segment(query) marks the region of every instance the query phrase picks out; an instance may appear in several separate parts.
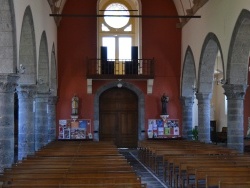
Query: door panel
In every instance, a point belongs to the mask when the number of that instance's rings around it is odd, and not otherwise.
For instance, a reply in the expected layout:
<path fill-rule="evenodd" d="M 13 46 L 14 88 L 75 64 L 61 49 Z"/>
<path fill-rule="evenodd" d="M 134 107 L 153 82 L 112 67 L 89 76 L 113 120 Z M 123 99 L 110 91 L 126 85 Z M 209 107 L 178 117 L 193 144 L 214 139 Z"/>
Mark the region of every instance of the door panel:
<path fill-rule="evenodd" d="M 119 142 L 120 140 L 120 146 L 129 147 L 135 147 L 135 143 L 137 143 L 137 133 L 138 133 L 137 129 L 138 127 L 136 123 L 137 121 L 137 112 L 125 112 L 120 113 L 120 121 L 119 125 L 120 131 L 120 137 Z"/>
<path fill-rule="evenodd" d="M 117 117 L 116 113 L 108 112 L 104 112 L 100 114 L 100 122 L 106 126 L 100 126 L 100 132 L 103 134 L 100 134 L 100 140 L 107 141 L 112 141 L 116 142 L 116 133 L 117 125 L 116 127 L 117 121 Z"/>
<path fill-rule="evenodd" d="M 99 108 L 100 112 L 100 140 L 113 140 L 117 147 L 137 147 L 138 135 L 138 99 L 136 95 L 131 91 L 127 89 L 123 88 L 113 88 L 103 93 L 100 97 L 100 104 Z"/>

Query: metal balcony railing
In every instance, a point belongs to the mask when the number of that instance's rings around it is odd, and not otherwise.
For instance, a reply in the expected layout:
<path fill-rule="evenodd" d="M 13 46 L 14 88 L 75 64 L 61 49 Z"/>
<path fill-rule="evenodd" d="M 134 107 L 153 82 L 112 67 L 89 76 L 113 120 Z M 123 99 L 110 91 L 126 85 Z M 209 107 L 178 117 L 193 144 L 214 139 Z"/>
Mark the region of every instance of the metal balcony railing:
<path fill-rule="evenodd" d="M 87 72 L 86 74 L 88 79 L 115 79 L 120 78 L 120 79 L 124 78 L 129 79 L 153 79 L 154 77 L 154 59 L 104 59 L 106 60 L 100 59 L 87 59 Z"/>

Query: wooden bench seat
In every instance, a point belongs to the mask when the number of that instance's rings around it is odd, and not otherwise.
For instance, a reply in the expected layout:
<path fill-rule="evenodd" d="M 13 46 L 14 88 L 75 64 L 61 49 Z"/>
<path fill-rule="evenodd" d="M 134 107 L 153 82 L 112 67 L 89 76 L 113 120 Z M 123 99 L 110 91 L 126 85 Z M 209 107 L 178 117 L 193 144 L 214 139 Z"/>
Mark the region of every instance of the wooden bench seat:
<path fill-rule="evenodd" d="M 164 177 L 165 181 L 168 180 L 171 185 L 173 180 L 177 183 L 179 178 L 181 183 L 185 179 L 185 175 L 189 176 L 194 174 L 194 169 L 203 166 L 232 166 L 247 166 L 250 161 L 250 159 L 248 158 L 240 158 L 239 157 L 238 162 L 235 157 L 232 156 L 232 159 L 231 157 L 226 160 L 225 161 L 226 157 L 220 156 L 200 155 L 196 155 L 192 156 L 192 155 L 187 156 L 183 155 L 185 156 L 172 156 L 172 158 L 168 157 L 168 164 L 165 164 L 164 171 Z"/>
<path fill-rule="evenodd" d="M 211 175 L 207 175 L 206 178 L 206 188 L 215 187 L 219 187 L 219 183 L 222 181 L 223 182 L 242 182 L 249 181 L 250 179 L 250 174 L 247 174 L 243 175 L 240 173 L 241 174 L 235 173 L 232 175 L 219 174 Z"/>
<path fill-rule="evenodd" d="M 33 166 L 33 165 L 38 167 L 39 169 L 39 166 L 45 166 L 49 165 L 53 166 L 57 165 L 58 166 L 71 166 L 76 165 L 84 167 L 85 166 L 109 166 L 110 164 L 117 165 L 129 165 L 129 164 L 126 159 L 118 160 L 120 159 L 114 160 L 116 159 L 110 160 L 103 160 L 100 159 L 96 160 L 91 160 L 73 161 L 59 161 L 55 163 L 55 161 L 41 161 L 35 162 L 33 161 L 25 162 L 13 165 L 13 168 Z"/>
<path fill-rule="evenodd" d="M 201 184 L 202 185 L 206 184 L 205 181 L 207 176 L 213 175 L 217 173 L 218 174 L 228 175 L 232 175 L 237 173 L 239 175 L 241 174 L 243 176 L 250 173 L 250 168 L 246 167 L 216 167 L 212 168 L 206 167 L 208 168 L 202 168 L 196 169 L 195 174 L 195 183 L 194 181 L 195 187 L 197 187 Z M 192 185 L 190 184 L 190 182 L 188 186 Z"/>
<path fill-rule="evenodd" d="M 19 179 L 23 180 L 30 179 L 48 179 L 67 178 L 99 178 L 119 177 L 127 177 L 127 178 L 131 177 L 136 177 L 138 176 L 134 173 L 136 172 L 127 171 L 123 171 L 125 172 L 113 173 L 108 172 L 102 173 L 66 173 L 68 172 L 62 173 L 19 173 L 18 175 L 18 173 L 6 175 L 6 178 L 8 178 L 12 180 Z"/>
<path fill-rule="evenodd" d="M 147 186 L 146 184 L 140 183 L 114 183 L 96 184 L 61 184 L 57 185 L 53 184 L 48 184 L 44 183 L 41 185 L 36 185 L 35 188 L 84 188 L 82 187 L 87 188 L 146 188 Z M 34 188 L 34 185 L 26 184 L 18 185 L 12 184 L 14 185 L 5 185 L 1 188 Z"/>
<path fill-rule="evenodd" d="M 237 187 L 242 188 L 250 188 L 250 181 L 245 181 L 241 182 L 239 181 L 233 182 L 229 181 L 227 182 L 221 181 L 219 184 L 219 188 L 239 188 Z"/>
<path fill-rule="evenodd" d="M 195 170 L 199 168 L 214 167 L 250 167 L 250 162 L 249 158 L 247 161 L 241 160 L 243 161 L 237 161 L 236 159 L 228 160 L 227 160 L 215 159 L 208 158 L 204 160 L 191 160 L 187 162 L 180 163 L 176 171 L 174 171 L 174 176 L 175 182 L 179 182 L 181 185 L 186 179 L 190 179 L 191 176 L 195 174 Z"/>
<path fill-rule="evenodd" d="M 139 147 L 138 154 L 140 161 L 150 168 L 154 173 L 159 174 L 159 169 L 163 169 L 164 180 L 168 182 L 170 186 L 177 187 L 177 186 L 184 187 L 188 184 L 190 186 L 198 185 L 198 181 L 200 183 L 199 186 L 205 186 L 206 180 L 206 174 L 201 177 L 195 172 L 199 169 L 219 168 L 221 169 L 220 173 L 230 174 L 230 171 L 241 174 L 241 172 L 243 177 L 244 172 L 238 170 L 245 168 L 248 174 L 250 167 L 250 159 L 249 155 L 243 155 L 234 150 L 211 144 L 200 143 L 189 141 L 155 141 L 149 142 L 151 141 L 140 141 L 138 144 Z M 196 181 L 191 182 L 192 178 Z M 237 168 L 236 172 L 233 170 Z M 199 181 L 195 180 L 201 178 Z M 223 172 L 228 170 L 229 172 Z M 218 186 L 218 183 L 215 185 Z"/>
<path fill-rule="evenodd" d="M 214 155 L 194 154 L 195 155 L 187 154 L 172 155 L 168 154 L 170 155 L 164 155 L 163 163 L 164 173 L 164 179 L 166 180 L 167 173 L 169 173 L 168 179 L 170 177 L 173 171 L 175 171 L 178 176 L 181 172 L 186 170 L 186 166 L 190 165 L 189 164 L 198 166 L 207 165 L 207 166 L 212 165 L 216 163 L 232 163 L 236 165 L 244 165 L 250 162 L 250 160 L 249 156 L 241 155 Z"/>

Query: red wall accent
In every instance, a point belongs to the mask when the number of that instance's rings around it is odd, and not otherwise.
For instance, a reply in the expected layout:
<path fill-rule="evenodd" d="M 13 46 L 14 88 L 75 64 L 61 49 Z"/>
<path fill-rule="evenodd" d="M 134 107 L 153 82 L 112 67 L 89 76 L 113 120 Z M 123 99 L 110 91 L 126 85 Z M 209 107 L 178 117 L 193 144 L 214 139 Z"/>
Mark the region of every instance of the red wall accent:
<path fill-rule="evenodd" d="M 246 91 L 246 93 L 244 103 L 244 133 L 245 137 L 247 135 L 248 125 L 248 117 L 250 117 L 250 93 L 249 86 Z M 250 82 L 250 75 L 248 72 L 248 85 Z M 250 56 L 249 58 L 249 67 L 250 65 Z"/>
<path fill-rule="evenodd" d="M 71 18 L 63 17 L 58 28 L 58 90 L 58 94 L 59 98 L 57 106 L 57 120 L 62 119 L 70 118 L 71 110 L 71 99 L 74 94 L 78 95 L 80 99 L 80 114 L 79 118 L 87 118 L 93 121 L 94 115 L 94 100 L 95 92 L 104 84 L 111 81 L 93 81 L 93 94 L 87 94 L 86 77 L 86 57 L 96 58 L 97 33 L 96 18 L 79 18 L 75 17 Z M 155 58 L 155 76 L 153 90 L 153 94 L 147 94 L 147 86 L 146 81 L 128 81 L 135 85 L 143 91 L 145 95 L 145 122 L 151 118 L 159 118 L 161 111 L 161 104 L 160 99 L 164 91 L 170 98 L 168 108 L 169 118 L 174 119 L 181 119 L 180 90 L 181 56 L 181 29 L 177 29 L 176 24 L 180 21 L 176 18 L 167 19 L 165 18 L 142 18 L 142 58 Z M 152 7 L 152 0 L 142 0 L 142 15 L 178 15 L 173 2 L 164 0 L 154 0 Z M 97 1 L 91 0 L 71 0 L 66 3 L 63 13 L 68 14 L 96 14 Z"/>

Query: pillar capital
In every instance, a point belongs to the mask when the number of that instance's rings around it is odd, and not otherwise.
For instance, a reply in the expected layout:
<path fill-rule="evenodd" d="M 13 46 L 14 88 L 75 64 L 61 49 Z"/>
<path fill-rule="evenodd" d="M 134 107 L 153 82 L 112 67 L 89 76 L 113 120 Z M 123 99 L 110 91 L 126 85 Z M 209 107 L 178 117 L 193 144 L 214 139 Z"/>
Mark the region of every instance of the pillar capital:
<path fill-rule="evenodd" d="M 18 98 L 20 99 L 24 98 L 28 99 L 29 98 L 33 98 L 35 95 L 37 90 L 36 85 L 19 85 L 17 88 Z"/>
<path fill-rule="evenodd" d="M 17 82 L 19 78 L 19 75 L 15 74 L 0 74 L 0 92 L 3 93 L 14 93 L 15 89 L 17 85 Z"/>
<path fill-rule="evenodd" d="M 222 86 L 224 88 L 225 92 L 224 94 L 227 96 L 227 99 L 233 99 L 244 100 L 245 94 L 246 94 L 246 90 L 248 86 L 245 84 L 226 84 Z"/>
<path fill-rule="evenodd" d="M 189 107 L 193 106 L 194 101 L 194 97 L 190 97 L 182 96 L 180 99 L 182 103 L 183 106 L 188 106 L 186 107 L 190 106 Z"/>
<path fill-rule="evenodd" d="M 204 100 L 202 101 L 209 100 L 210 100 L 212 96 L 212 93 L 196 93 L 196 97 L 198 101 Z"/>

